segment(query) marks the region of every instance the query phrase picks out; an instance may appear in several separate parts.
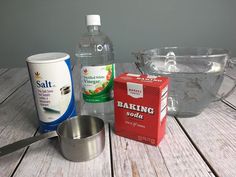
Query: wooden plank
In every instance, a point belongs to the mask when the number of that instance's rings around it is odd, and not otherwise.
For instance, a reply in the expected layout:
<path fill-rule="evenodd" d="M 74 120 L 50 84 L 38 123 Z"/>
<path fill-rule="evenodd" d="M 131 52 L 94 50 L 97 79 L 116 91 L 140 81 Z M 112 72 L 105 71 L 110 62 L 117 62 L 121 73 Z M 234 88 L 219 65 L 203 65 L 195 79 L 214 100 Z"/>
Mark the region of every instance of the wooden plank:
<path fill-rule="evenodd" d="M 110 148 L 109 137 L 108 125 L 106 125 L 106 143 L 104 151 L 100 156 L 92 160 L 87 162 L 77 163 L 70 162 L 64 159 L 59 152 L 57 142 L 53 141 L 43 141 L 33 145 L 31 145 L 25 157 L 16 172 L 15 176 L 53 176 L 74 176 L 78 173 L 78 176 L 111 176 Z M 76 103 L 77 111 L 80 112 L 81 105 L 81 101 L 79 91 L 80 77 L 79 68 L 73 67 L 72 75 L 73 77 L 75 97 Z M 28 170 L 27 166 L 31 166 L 31 171 Z M 32 161 L 37 162 L 32 165 Z M 93 170 L 90 169 L 93 168 Z"/>
<path fill-rule="evenodd" d="M 231 76 L 235 78 L 236 78 L 236 63 L 230 67 L 227 67 L 226 69 L 226 73 Z M 236 62 L 236 57 L 235 60 Z"/>
<path fill-rule="evenodd" d="M 1 68 L 0 71 L 0 75 L 7 71 L 9 69 L 5 68 Z"/>
<path fill-rule="evenodd" d="M 190 177 L 193 176 L 214 176 L 211 171 L 195 149 L 190 142 L 187 137 L 181 129 L 174 118 L 168 116 L 167 131 L 164 139 L 161 143 L 159 148 L 141 143 L 118 136 L 111 132 L 112 154 L 113 162 L 113 166 L 114 176 L 118 177 L 141 176 L 145 176 L 149 177 L 156 176 L 164 176 L 162 177 L 171 176 L 179 177 L 186 176 Z M 134 64 L 122 64 L 117 67 L 117 73 L 124 72 L 124 71 L 139 74 L 140 72 Z"/>
<path fill-rule="evenodd" d="M 10 97 L 4 102 L 0 106 L 0 147 L 28 137 L 33 136 L 36 131 L 37 127 L 37 118 L 34 106 L 33 98 L 30 84 L 29 82 L 24 85 L 18 90 Z M 0 177 L 10 176 L 19 162 L 23 154 L 25 149 L 22 149 L 11 154 L 4 156 L 0 158 Z"/>
<path fill-rule="evenodd" d="M 215 172 L 219 176 L 236 176 L 235 165 L 236 167 L 236 150 L 235 146 L 236 140 L 236 111 L 228 106 L 221 102 L 217 102 L 211 104 L 203 113 L 196 117 L 190 118 L 178 118 L 178 120 L 199 151 L 200 151 L 204 158 Z M 220 93 L 227 92 L 228 88 L 230 88 L 230 83 L 229 79 L 225 78 L 223 87 L 221 89 Z M 230 97 L 226 98 L 227 101 L 236 106 L 235 100 L 236 100 L 236 92 L 235 91 Z M 226 73 L 235 78 L 236 78 L 236 70 L 231 70 Z"/>
<path fill-rule="evenodd" d="M 226 101 L 236 108 L 236 89 L 230 96 L 225 99 Z"/>
<path fill-rule="evenodd" d="M 135 141 L 115 135 L 112 131 L 111 141 L 112 145 L 113 169 L 115 177 L 134 177 L 132 176 L 152 177 L 156 176 L 161 177 L 166 177 L 171 176 L 180 177 L 187 176 L 185 177 L 198 176 L 214 176 L 214 175 L 192 145 L 184 133 L 179 126 L 174 118 L 168 117 L 167 131 L 165 137 L 160 144 L 159 148 L 154 146 L 148 145 Z"/>
<path fill-rule="evenodd" d="M 25 157 L 22 161 L 15 174 L 15 176 L 31 177 L 33 176 L 37 177 L 44 176 L 49 177 L 53 177 L 57 176 L 64 177 L 76 176 L 81 177 L 110 177 L 111 175 L 110 147 L 108 126 L 106 123 L 105 131 L 106 129 L 105 138 L 105 148 L 103 152 L 96 158 L 89 161 L 83 162 L 71 162 L 63 158 L 59 151 L 58 143 L 56 139 L 52 140 L 47 140 L 36 143 L 31 145 Z"/>
<path fill-rule="evenodd" d="M 232 88 L 233 84 L 232 80 L 228 79 L 230 78 L 225 77 L 224 80 L 224 82 L 223 82 L 221 90 L 227 90 L 226 91 L 230 90 L 227 88 Z M 231 95 L 225 99 L 225 101 L 231 104 L 236 108 L 236 88 Z M 233 78 L 236 79 L 236 70 L 234 67 L 233 69 L 229 69 L 227 70 L 227 74 Z M 224 91 L 220 91 L 222 92 Z"/>
<path fill-rule="evenodd" d="M 26 68 L 12 68 L 14 69 L 10 69 L 6 72 L 1 75 L 0 80 L 1 85 L 0 92 L 0 104 L 10 95 L 21 86 L 29 79 L 28 74 L 28 72 Z"/>
<path fill-rule="evenodd" d="M 117 177 L 134 177 L 132 176 L 139 177 L 139 176 L 146 177 L 153 177 L 151 176 L 166 177 L 171 176 L 168 171 L 167 166 L 166 168 L 165 162 L 159 149 L 153 146 L 146 145 L 142 143 L 125 138 L 115 135 L 113 131 L 111 133 L 112 152 L 113 164 L 113 168 L 114 176 Z M 151 151 L 152 153 L 149 152 Z"/>
<path fill-rule="evenodd" d="M 187 137 L 179 125 L 174 118 L 170 117 L 168 117 L 167 129 L 167 133 L 165 137 L 165 138 L 160 146 L 160 150 L 162 154 L 169 171 L 172 177 L 173 176 L 177 177 L 178 176 L 184 176 L 188 177 L 193 176 L 215 176 L 212 172 L 201 157 Z"/>
<path fill-rule="evenodd" d="M 224 177 L 236 177 L 236 171 L 235 169 L 236 165 L 236 111 L 228 106 L 221 102 L 217 102 L 211 104 L 198 116 L 191 118 L 180 118 L 178 119 L 181 124 L 196 146 L 206 159 L 208 162 L 214 169 L 219 176 Z"/>

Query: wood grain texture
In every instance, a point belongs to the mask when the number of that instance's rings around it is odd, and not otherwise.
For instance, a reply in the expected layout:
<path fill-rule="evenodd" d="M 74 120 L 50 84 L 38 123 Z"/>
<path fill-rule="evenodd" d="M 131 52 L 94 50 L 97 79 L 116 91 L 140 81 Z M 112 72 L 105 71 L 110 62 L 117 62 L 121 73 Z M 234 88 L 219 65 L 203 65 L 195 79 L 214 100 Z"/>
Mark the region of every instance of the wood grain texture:
<path fill-rule="evenodd" d="M 164 160 L 158 148 L 153 146 L 146 145 L 142 143 L 125 138 L 114 134 L 113 130 L 111 133 L 112 152 L 113 164 L 113 168 L 114 176 L 117 177 L 152 177 L 156 176 L 161 177 L 166 177 L 171 176 L 169 173 Z M 152 153 L 149 152 L 152 151 Z"/>
<path fill-rule="evenodd" d="M 236 164 L 236 151 L 235 147 L 236 139 L 236 111 L 228 106 L 221 102 L 215 102 L 210 105 L 203 113 L 196 117 L 190 118 L 178 118 L 178 120 L 190 138 L 209 164 L 219 176 L 236 176 L 236 172 L 235 168 Z M 221 93 L 227 92 L 232 85 L 232 81 L 226 78 L 225 79 L 220 92 Z M 234 93 L 226 99 L 226 101 L 236 106 L 236 93 L 234 90 Z M 235 78 L 236 78 L 236 69 L 232 70 L 228 70 L 227 74 Z M 182 141 L 183 137 L 177 140 Z M 173 163 L 177 162 L 174 159 Z M 174 168 L 170 168 L 171 171 Z"/>
<path fill-rule="evenodd" d="M 165 137 L 160 144 L 159 147 L 148 145 L 135 141 L 115 135 L 112 131 L 111 141 L 112 145 L 113 166 L 114 176 L 117 177 L 140 177 L 156 177 L 154 176 L 163 177 L 173 176 L 176 177 L 190 177 L 195 176 L 210 177 L 214 176 L 214 175 L 192 145 L 184 133 L 179 126 L 174 118 L 168 117 L 167 131 Z"/>
<path fill-rule="evenodd" d="M 160 145 L 160 150 L 167 166 L 170 174 L 175 177 L 180 176 L 178 177 L 184 176 L 188 177 L 195 176 L 200 177 L 215 176 L 203 160 L 192 144 L 186 136 L 182 129 L 180 127 L 175 119 L 171 117 L 168 117 L 167 128 L 167 132 L 165 138 L 161 144 Z"/>
<path fill-rule="evenodd" d="M 236 177 L 236 171 L 235 169 L 236 165 L 236 111 L 228 106 L 221 102 L 217 102 L 211 104 L 198 116 L 191 118 L 180 118 L 178 119 L 181 124 L 196 146 L 219 176 L 224 177 Z"/>
<path fill-rule="evenodd" d="M 37 118 L 34 106 L 33 98 L 30 83 L 28 82 L 19 89 L 4 102 L 0 106 L 0 147 L 28 137 L 33 136 L 36 131 L 37 127 Z M 19 162 L 23 154 L 25 149 L 20 150 L 6 156 L 0 157 L 0 176 L 3 177 L 10 176 Z"/>
<path fill-rule="evenodd" d="M 4 68 L 0 69 L 0 75 L 1 75 L 8 70 L 7 68 Z"/>
<path fill-rule="evenodd" d="M 187 176 L 185 177 L 198 176 L 214 176 L 211 171 L 195 149 L 191 144 L 187 137 L 181 129 L 174 118 L 170 117 L 169 116 L 167 126 L 167 132 L 164 139 L 161 143 L 159 148 L 154 146 L 146 145 L 142 143 L 131 140 L 115 135 L 113 131 L 111 133 L 112 153 L 114 177 L 129 177 L 133 176 L 137 177 L 141 176 L 144 177 L 161 176 L 165 177 L 172 176 L 179 177 Z M 117 66 L 117 73 L 123 72 L 128 70 L 128 72 L 139 74 L 140 72 L 134 64 L 126 64 Z"/>
<path fill-rule="evenodd" d="M 225 98 L 225 100 L 236 108 L 236 89 L 229 97 Z"/>
<path fill-rule="evenodd" d="M 64 159 L 59 152 L 57 142 L 53 141 L 43 141 L 33 145 L 30 147 L 24 159 L 17 170 L 15 176 L 58 176 L 84 176 L 82 177 L 91 176 L 111 176 L 110 148 L 109 137 L 108 126 L 106 126 L 106 145 L 103 153 L 97 158 L 93 160 L 87 162 L 77 163 L 70 162 Z M 75 97 L 77 109 L 80 113 L 81 103 L 79 91 L 80 74 L 77 67 L 73 67 L 72 75 L 73 77 Z M 117 70 L 118 74 L 127 70 L 119 66 L 126 66 L 131 72 L 136 66 L 129 64 L 127 65 L 123 64 L 118 64 Z M 31 166 L 32 170 L 28 170 L 27 166 Z M 32 161 L 37 162 L 32 164 Z"/>
<path fill-rule="evenodd" d="M 228 95 L 228 97 L 224 100 L 227 102 L 231 104 L 236 108 L 236 88 L 229 97 Z M 226 77 L 224 80 L 223 84 L 222 85 L 221 90 L 227 90 L 225 91 L 230 90 L 227 88 L 232 88 L 233 84 L 232 80 L 230 80 L 230 79 Z M 236 68 L 232 68 L 234 69 L 229 69 L 227 70 L 227 74 L 232 77 L 232 78 L 236 80 Z M 235 82 L 236 84 L 236 81 Z"/>
<path fill-rule="evenodd" d="M 106 125 L 106 142 L 105 149 L 99 157 L 90 161 L 78 163 L 68 161 L 63 158 L 60 153 L 57 141 L 53 140 L 45 140 L 34 144 L 30 146 L 14 175 L 18 177 L 22 176 L 26 177 L 37 176 L 66 176 L 64 177 L 74 176 L 85 177 L 90 176 L 141 177 L 150 177 L 154 176 L 173 177 L 184 176 L 188 177 L 195 176 L 215 176 L 206 164 L 205 159 L 219 176 L 236 177 L 236 111 L 222 102 L 217 102 L 211 104 L 203 113 L 196 117 L 192 118 L 177 118 L 178 122 L 173 118 L 169 117 L 167 124 L 167 132 L 164 139 L 158 147 L 147 145 L 115 135 L 112 130 L 110 133 L 111 141 L 109 143 L 109 136 L 108 125 Z M 27 70 L 19 73 L 16 69 L 12 69 L 1 74 L 0 80 L 8 83 L 9 96 L 0 106 L 0 146 L 28 137 L 33 136 L 37 126 L 36 110 L 35 112 L 31 87 L 29 81 L 25 84 L 28 78 Z M 0 158 L 0 177 L 11 176 L 26 149 L 23 149 L 6 156 Z M 134 64 L 120 63 L 116 65 L 116 77 L 122 72 L 129 72 L 138 74 L 139 72 Z M 74 79 L 75 96 L 77 101 L 79 100 L 78 90 L 79 86 L 77 76 Z M 236 95 L 235 92 L 226 100 L 235 106 Z M 11 77 L 22 79 L 26 77 L 21 83 Z M 197 148 L 204 157 L 204 160 L 195 149 Z M 186 133 L 194 143 L 194 147 L 186 135 Z M 2 79 L 6 73 L 10 78 Z M 0 86 L 0 94 L 1 96 L 3 83 Z M 112 152 L 113 166 L 111 164 L 111 154 Z M 3 91 L 8 89 L 4 87 Z M 14 88 L 11 84 L 15 84 Z M 178 125 L 181 124 L 182 128 Z M 10 70 L 12 74 L 9 74 Z"/>
<path fill-rule="evenodd" d="M 17 89 L 22 85 L 29 79 L 28 74 L 28 72 L 26 68 L 12 68 L 14 69 L 10 69 L 6 72 L 1 75 L 0 80 L 1 85 L 0 86 L 0 104 L 10 95 Z"/>
<path fill-rule="evenodd" d="M 236 78 L 236 63 L 233 67 L 233 65 L 230 67 L 226 68 L 226 74 L 227 74 L 235 78 Z M 236 62 L 236 57 L 235 60 Z"/>
<path fill-rule="evenodd" d="M 15 174 L 16 177 L 20 176 L 27 177 L 59 177 L 110 177 L 111 175 L 110 147 L 108 126 L 106 123 L 105 132 L 105 147 L 103 152 L 96 158 L 89 161 L 83 162 L 71 162 L 63 158 L 59 151 L 59 147 L 58 143 L 56 139 L 42 141 L 31 145 L 25 157 L 20 165 L 17 170 Z"/>

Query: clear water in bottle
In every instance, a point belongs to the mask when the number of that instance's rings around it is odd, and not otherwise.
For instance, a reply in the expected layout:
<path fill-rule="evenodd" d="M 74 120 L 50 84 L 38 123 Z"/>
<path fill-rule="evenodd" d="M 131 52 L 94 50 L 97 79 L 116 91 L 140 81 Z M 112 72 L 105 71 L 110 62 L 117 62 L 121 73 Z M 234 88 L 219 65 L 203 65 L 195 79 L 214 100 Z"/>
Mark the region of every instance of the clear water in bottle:
<path fill-rule="evenodd" d="M 77 64 L 77 68 L 80 72 L 81 81 L 80 84 L 81 98 L 83 98 L 83 102 L 81 108 L 83 114 L 87 114 L 97 116 L 107 121 L 113 121 L 113 82 L 115 73 L 114 60 L 113 48 L 111 40 L 105 34 L 100 31 L 101 26 L 100 19 L 100 15 L 87 15 L 86 18 L 87 28 L 88 32 L 83 35 L 78 44 L 76 50 L 76 56 L 78 60 Z"/>

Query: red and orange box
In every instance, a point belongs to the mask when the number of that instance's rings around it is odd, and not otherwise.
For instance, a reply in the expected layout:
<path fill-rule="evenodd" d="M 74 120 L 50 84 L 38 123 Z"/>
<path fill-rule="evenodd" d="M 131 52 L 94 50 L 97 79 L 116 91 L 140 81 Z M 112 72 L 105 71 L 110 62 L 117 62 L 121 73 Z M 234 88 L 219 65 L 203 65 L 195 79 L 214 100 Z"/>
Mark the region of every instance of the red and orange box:
<path fill-rule="evenodd" d="M 168 86 L 169 81 L 167 77 L 162 77 L 161 77 L 126 73 L 122 74 L 114 80 L 114 91 L 115 125 L 115 133 L 118 135 L 139 141 L 145 143 L 153 145 L 158 145 L 164 136 L 165 132 L 166 122 L 167 108 Z"/>

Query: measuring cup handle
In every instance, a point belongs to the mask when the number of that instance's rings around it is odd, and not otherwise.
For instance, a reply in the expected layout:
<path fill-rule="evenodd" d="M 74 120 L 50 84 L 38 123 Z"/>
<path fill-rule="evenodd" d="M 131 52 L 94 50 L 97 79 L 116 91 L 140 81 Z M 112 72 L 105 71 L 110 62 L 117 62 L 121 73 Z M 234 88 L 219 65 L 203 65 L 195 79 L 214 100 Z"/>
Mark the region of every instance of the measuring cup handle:
<path fill-rule="evenodd" d="M 212 102 L 217 101 L 227 98 L 230 94 L 231 95 L 232 94 L 236 87 L 236 79 L 226 74 L 224 74 L 224 77 L 227 77 L 233 81 L 234 83 L 231 89 L 226 93 L 224 93 L 221 95 L 218 94 L 217 98 Z"/>
<path fill-rule="evenodd" d="M 30 145 L 31 144 L 38 141 L 46 138 L 50 138 L 58 136 L 56 132 L 57 131 L 53 131 L 51 132 L 45 133 L 37 136 L 24 139 L 13 143 L 2 147 L 0 149 L 0 157 L 15 151 Z"/>

